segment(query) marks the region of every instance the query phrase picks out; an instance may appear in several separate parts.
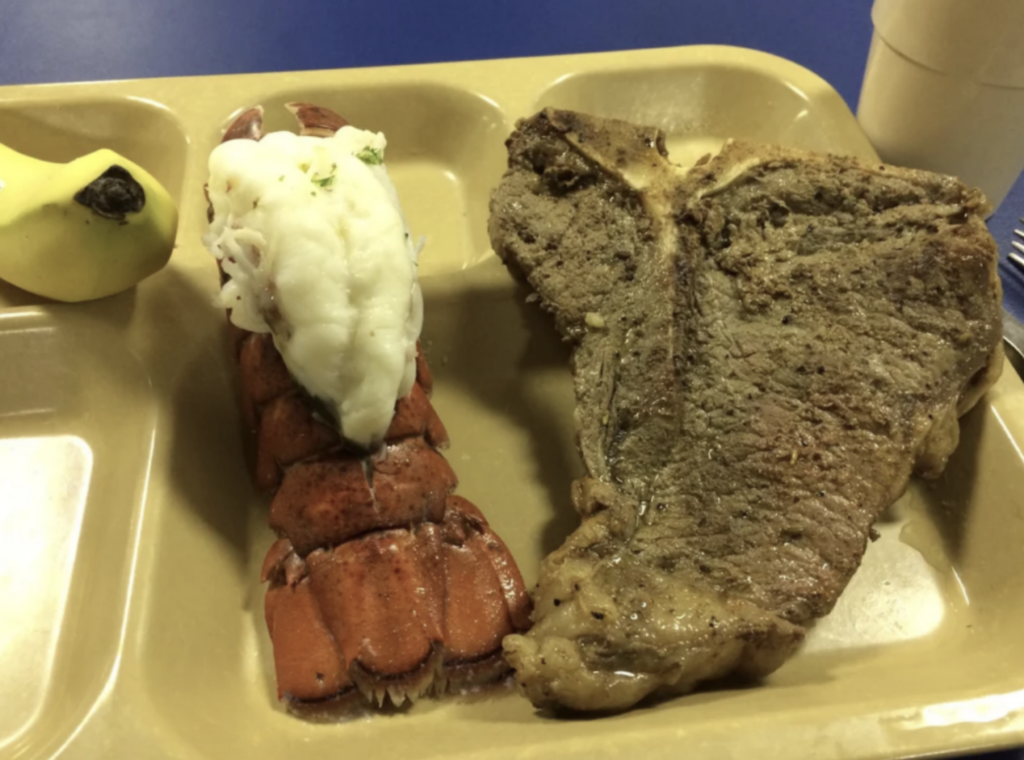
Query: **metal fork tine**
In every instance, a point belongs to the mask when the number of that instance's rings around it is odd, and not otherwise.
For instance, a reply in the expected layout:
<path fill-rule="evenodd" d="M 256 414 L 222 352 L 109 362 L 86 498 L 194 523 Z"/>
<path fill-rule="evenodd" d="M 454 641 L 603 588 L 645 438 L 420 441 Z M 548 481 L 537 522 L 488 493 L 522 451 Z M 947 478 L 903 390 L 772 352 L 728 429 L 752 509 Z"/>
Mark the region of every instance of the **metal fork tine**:
<path fill-rule="evenodd" d="M 1023 239 L 1024 239 L 1024 230 L 1021 230 L 1015 229 L 1013 230 L 1014 234 Z"/>
<path fill-rule="evenodd" d="M 1022 253 L 1024 253 L 1024 244 L 1021 243 L 1016 241 L 1011 241 L 1011 245 Z"/>
<path fill-rule="evenodd" d="M 1022 271 L 1024 271 L 1024 257 L 1012 252 L 1008 254 L 1009 260 L 1014 264 Z"/>

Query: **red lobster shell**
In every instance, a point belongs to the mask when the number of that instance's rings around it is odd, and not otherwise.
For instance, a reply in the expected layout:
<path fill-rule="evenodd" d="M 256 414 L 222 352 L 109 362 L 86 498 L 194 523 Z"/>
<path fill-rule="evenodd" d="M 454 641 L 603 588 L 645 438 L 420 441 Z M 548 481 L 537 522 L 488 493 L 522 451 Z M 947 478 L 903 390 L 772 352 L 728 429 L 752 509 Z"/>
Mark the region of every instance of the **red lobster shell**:
<path fill-rule="evenodd" d="M 352 453 L 335 429 L 320 421 L 307 394 L 290 375 L 270 335 L 250 333 L 231 325 L 243 417 L 255 443 L 255 484 L 261 490 L 274 491 L 269 523 L 280 537 L 265 556 L 262 575 L 268 585 L 264 612 L 273 647 L 279 697 L 295 704 L 333 700 L 383 704 L 388 697 L 397 706 L 426 692 L 474 686 L 501 678 L 510 671 L 500 652 L 503 636 L 529 628 L 530 603 L 519 571 L 508 549 L 473 504 L 454 493 L 457 477 L 438 449 L 448 444 L 447 432 L 429 401 L 433 381 L 421 352 L 417 357 L 417 379 L 410 393 L 398 401 L 382 450 L 366 457 Z M 329 136 L 348 122 L 328 109 L 297 103 L 288 105 L 305 134 Z M 263 108 L 254 107 L 235 118 L 222 139 L 261 139 Z"/>

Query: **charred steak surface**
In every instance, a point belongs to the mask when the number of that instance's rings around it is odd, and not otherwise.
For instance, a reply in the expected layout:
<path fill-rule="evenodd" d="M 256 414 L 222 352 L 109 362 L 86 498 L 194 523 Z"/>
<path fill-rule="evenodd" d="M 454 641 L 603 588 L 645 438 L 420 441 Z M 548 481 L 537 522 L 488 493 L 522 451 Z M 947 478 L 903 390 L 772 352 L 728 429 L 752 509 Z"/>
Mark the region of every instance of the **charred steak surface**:
<path fill-rule="evenodd" d="M 828 613 L 858 567 L 876 517 L 902 494 L 912 473 L 936 477 L 958 443 L 958 419 L 996 379 L 1002 365 L 997 250 L 984 224 L 984 196 L 949 177 L 776 147 L 732 142 L 716 157 L 687 172 L 669 162 L 659 130 L 550 109 L 520 123 L 508 141 L 509 168 L 491 201 L 490 237 L 496 253 L 533 289 L 573 349 L 578 443 L 588 476 L 574 484 L 573 499 L 583 523 L 542 565 L 531 632 L 506 638 L 505 651 L 525 692 L 536 705 L 585 710 L 623 710 L 649 694 L 683 693 L 701 681 L 731 675 L 761 677 L 779 667 L 802 641 L 807 623 Z"/>

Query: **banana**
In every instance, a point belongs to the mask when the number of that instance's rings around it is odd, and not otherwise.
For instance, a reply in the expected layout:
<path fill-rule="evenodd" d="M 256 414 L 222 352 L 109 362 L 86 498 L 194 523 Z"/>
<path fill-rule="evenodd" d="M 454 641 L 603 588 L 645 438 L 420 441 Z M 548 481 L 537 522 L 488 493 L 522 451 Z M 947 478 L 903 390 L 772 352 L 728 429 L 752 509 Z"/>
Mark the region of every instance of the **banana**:
<path fill-rule="evenodd" d="M 0 278 L 32 293 L 67 302 L 78 302 L 105 297 L 125 290 L 165 266 L 174 247 L 178 218 L 176 203 L 163 186 L 141 167 L 111 150 L 101 149 L 63 165 L 29 157 L 0 143 Z"/>

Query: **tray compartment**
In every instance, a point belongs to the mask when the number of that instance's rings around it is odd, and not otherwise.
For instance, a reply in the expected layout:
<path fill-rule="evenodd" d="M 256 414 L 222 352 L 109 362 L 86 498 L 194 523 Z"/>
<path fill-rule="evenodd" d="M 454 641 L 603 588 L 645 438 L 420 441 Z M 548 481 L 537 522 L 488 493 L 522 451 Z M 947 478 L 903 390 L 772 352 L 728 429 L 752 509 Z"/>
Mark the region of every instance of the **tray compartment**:
<path fill-rule="evenodd" d="M 79 320 L 71 309 L 56 307 L 53 314 L 26 310 L 0 313 L 0 389 L 0 568 L 0 641 L 3 649 L 16 654 L 0 658 L 0 701 L 9 706 L 0 715 L 0 751 L 7 747 L 28 756 L 67 737 L 101 694 L 117 659 L 133 566 L 135 539 L 149 467 L 150 444 L 155 424 L 147 374 L 108 320 Z"/>
<path fill-rule="evenodd" d="M 139 624 L 139 656 L 132 661 L 141 676 L 129 684 L 135 705 L 148 705 L 147 717 L 183 744 L 192 744 L 197 757 L 221 757 L 237 752 L 241 736 L 278 757 L 294 742 L 305 741 L 308 751 L 327 757 L 342 741 L 348 753 L 372 755 L 379 740 L 378 716 L 341 725 L 317 727 L 286 715 L 276 696 L 271 649 L 263 618 L 264 587 L 259 580 L 260 565 L 274 536 L 267 526 L 268 499 L 255 494 L 245 464 L 231 373 L 220 359 L 199 351 L 196 365 L 183 372 L 175 395 L 184 404 L 176 422 L 174 449 L 197 452 L 179 463 L 172 488 L 154 495 L 155 522 L 146 538 L 155 542 L 145 587 L 144 615 Z M 459 492 L 478 504 L 521 562 L 528 585 L 535 580 L 537 564 L 577 522 L 569 502 L 569 483 L 579 471 L 571 420 L 572 389 L 566 350 L 536 307 L 522 302 L 503 267 L 493 257 L 478 267 L 422 279 L 428 316 L 423 341 L 435 374 L 434 402 L 452 437 L 452 447 L 444 452 L 460 477 Z M 475 730 L 473 721 L 452 727 L 450 738 L 425 744 L 417 739 L 424 726 L 444 725 L 455 712 L 476 718 L 511 708 L 528 717 L 530 704 L 503 690 L 480 700 L 422 701 L 402 719 L 390 722 L 389 748 L 403 746 L 408 757 L 433 757 L 456 751 L 484 751 L 493 745 L 491 737 Z M 202 468 L 191 479 L 204 484 L 203 493 L 180 487 L 189 468 Z M 218 731 L 195 731 L 217 715 Z M 224 331 L 220 316 L 212 314 L 212 330 Z M 508 742 L 515 736 L 514 726 L 506 726 Z"/>

